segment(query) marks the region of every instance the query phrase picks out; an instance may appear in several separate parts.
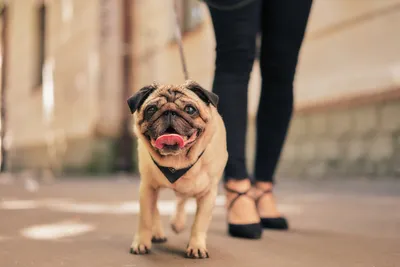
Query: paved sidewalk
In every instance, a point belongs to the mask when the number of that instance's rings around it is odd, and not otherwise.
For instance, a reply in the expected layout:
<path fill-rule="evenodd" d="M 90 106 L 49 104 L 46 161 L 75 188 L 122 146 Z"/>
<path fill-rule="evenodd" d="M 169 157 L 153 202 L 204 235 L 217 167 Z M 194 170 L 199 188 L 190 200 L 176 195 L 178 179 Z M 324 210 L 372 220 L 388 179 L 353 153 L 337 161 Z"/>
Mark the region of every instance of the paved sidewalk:
<path fill-rule="evenodd" d="M 289 232 L 265 231 L 261 240 L 253 241 L 230 238 L 226 235 L 225 212 L 223 206 L 223 197 L 218 198 L 217 205 L 209 233 L 208 246 L 211 258 L 204 260 L 193 260 L 184 258 L 183 254 L 189 235 L 189 229 L 179 235 L 173 234 L 168 225 L 168 216 L 173 210 L 173 195 L 169 192 L 163 192 L 160 203 L 167 234 L 169 239 L 167 243 L 154 246 L 152 254 L 143 256 L 130 255 L 128 252 L 136 222 L 138 208 L 137 197 L 137 181 L 120 179 L 116 180 L 71 179 L 45 185 L 40 185 L 37 191 L 28 192 L 21 181 L 0 183 L 0 267 L 24 266 L 55 267 L 63 266 L 84 267 L 118 267 L 165 266 L 250 267 L 267 266 L 280 267 L 303 266 L 344 267 L 349 266 L 372 267 L 393 267 L 400 266 L 400 181 L 391 180 L 379 181 L 280 181 L 276 190 L 281 210 L 290 220 L 291 228 Z M 195 205 L 191 203 L 186 207 L 190 213 L 194 212 Z"/>

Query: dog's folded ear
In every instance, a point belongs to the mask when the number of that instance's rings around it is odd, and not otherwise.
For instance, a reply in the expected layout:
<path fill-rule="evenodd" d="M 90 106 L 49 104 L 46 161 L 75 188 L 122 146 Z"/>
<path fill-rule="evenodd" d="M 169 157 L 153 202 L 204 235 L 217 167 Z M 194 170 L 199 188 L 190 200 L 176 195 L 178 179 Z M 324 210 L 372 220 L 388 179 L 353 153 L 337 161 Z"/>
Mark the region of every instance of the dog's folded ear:
<path fill-rule="evenodd" d="M 202 87 L 197 83 L 193 81 L 189 80 L 185 83 L 186 88 L 192 91 L 201 99 L 206 103 L 208 104 L 212 103 L 211 104 L 216 107 L 218 106 L 219 99 L 218 95 L 212 92 L 207 90 Z"/>
<path fill-rule="evenodd" d="M 142 105 L 149 95 L 157 89 L 157 85 L 155 84 L 151 84 L 153 85 L 146 86 L 142 88 L 136 93 L 127 100 L 128 105 L 132 114 L 137 110 L 139 110 Z"/>

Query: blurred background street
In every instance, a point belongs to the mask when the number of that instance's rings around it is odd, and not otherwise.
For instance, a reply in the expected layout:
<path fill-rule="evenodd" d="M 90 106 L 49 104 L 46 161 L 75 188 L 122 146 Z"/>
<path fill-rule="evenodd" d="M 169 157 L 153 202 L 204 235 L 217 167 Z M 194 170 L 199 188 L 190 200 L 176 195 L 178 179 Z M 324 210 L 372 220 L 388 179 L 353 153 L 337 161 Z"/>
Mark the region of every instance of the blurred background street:
<path fill-rule="evenodd" d="M 153 254 L 143 257 L 136 257 L 128 253 L 136 222 L 138 210 L 137 195 L 138 176 L 135 140 L 132 133 L 132 120 L 126 100 L 141 87 L 155 81 L 162 83 L 180 83 L 184 80 L 175 36 L 175 20 L 172 0 L 0 0 L 0 267 L 23 266 L 133 266 L 188 266 L 194 263 L 182 257 L 189 231 L 175 237 L 168 227 L 168 217 L 173 211 L 173 194 L 166 192 L 162 195 L 161 210 L 169 239 L 168 243 L 155 246 Z M 400 0 L 315 0 L 300 58 L 295 84 L 295 111 L 277 173 L 277 195 L 280 210 L 288 216 L 292 229 L 287 233 L 265 231 L 261 241 L 238 240 L 227 237 L 223 195 L 219 196 L 209 235 L 209 249 L 213 259 L 193 262 L 201 266 L 357 266 L 400 267 Z M 215 39 L 209 13 L 204 3 L 196 0 L 178 0 L 178 10 L 190 77 L 206 88 L 212 88 L 215 54 Z M 256 59 L 250 82 L 247 156 L 249 171 L 253 169 L 255 134 L 255 116 L 258 104 L 260 81 L 259 63 Z M 194 213 L 195 205 L 191 203 L 186 207 L 190 213 Z"/>
<path fill-rule="evenodd" d="M 135 215 L 138 211 L 137 181 L 131 178 L 121 177 L 108 177 L 113 179 L 93 180 L 93 178 L 78 179 L 43 185 L 35 192 L 28 192 L 20 182 L 6 183 L 4 179 L 0 191 L 2 198 L 0 202 L 0 266 L 8 267 L 17 266 L 39 266 L 43 267 L 74 266 L 124 267 L 133 266 L 226 266 L 325 266 L 329 267 L 366 266 L 398 267 L 400 260 L 400 214 L 399 210 L 400 194 L 400 184 L 394 180 L 378 181 L 370 181 L 362 179 L 351 181 L 330 181 L 308 182 L 281 181 L 276 190 L 280 209 L 289 219 L 292 229 L 288 232 L 264 231 L 262 240 L 253 241 L 232 238 L 227 236 L 223 195 L 218 198 L 210 230 L 208 248 L 212 258 L 204 260 L 184 259 L 184 252 L 191 228 L 176 236 L 169 227 L 169 217 L 173 210 L 173 195 L 166 190 L 162 195 L 159 205 L 168 239 L 167 243 L 154 246 L 151 254 L 143 256 L 133 255 L 128 253 L 136 223 Z M 192 222 L 195 205 L 189 202 L 186 208 L 190 216 L 188 223 L 189 227 Z"/>

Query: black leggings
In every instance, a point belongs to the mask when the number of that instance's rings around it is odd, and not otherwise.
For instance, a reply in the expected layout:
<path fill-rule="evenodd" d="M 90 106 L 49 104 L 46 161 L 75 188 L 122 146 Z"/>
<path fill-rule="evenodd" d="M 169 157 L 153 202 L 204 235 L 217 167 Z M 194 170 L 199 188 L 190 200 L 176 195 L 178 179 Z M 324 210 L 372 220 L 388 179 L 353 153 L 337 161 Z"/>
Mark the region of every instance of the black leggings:
<path fill-rule="evenodd" d="M 247 0 L 208 0 L 208 4 L 214 27 L 216 42 L 216 50 L 215 75 L 213 85 L 213 91 L 220 96 L 219 110 L 224 120 L 227 131 L 227 142 L 229 157 L 225 172 L 225 179 L 245 179 L 250 177 L 246 169 L 245 152 L 245 144 L 247 121 L 247 107 L 248 84 L 256 53 L 256 36 L 261 31 L 261 40 L 260 63 L 262 79 L 262 87 L 257 116 L 257 136 L 255 166 L 255 179 L 259 181 L 272 182 L 274 174 L 286 136 L 293 109 L 293 83 L 299 54 L 313 0 L 254 0 L 242 7 L 231 10 L 226 10 L 221 7 L 227 3 L 238 4 Z"/>

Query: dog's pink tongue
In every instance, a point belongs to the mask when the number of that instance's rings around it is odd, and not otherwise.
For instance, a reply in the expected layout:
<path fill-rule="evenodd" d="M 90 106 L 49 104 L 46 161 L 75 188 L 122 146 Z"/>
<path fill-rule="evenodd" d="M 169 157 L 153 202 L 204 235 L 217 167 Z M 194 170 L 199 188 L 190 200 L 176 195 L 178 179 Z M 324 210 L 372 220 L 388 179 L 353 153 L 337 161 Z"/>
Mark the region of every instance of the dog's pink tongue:
<path fill-rule="evenodd" d="M 180 149 L 184 147 L 184 141 L 183 137 L 177 134 L 164 134 L 156 139 L 155 144 L 156 148 L 161 149 L 166 145 L 178 145 Z"/>

